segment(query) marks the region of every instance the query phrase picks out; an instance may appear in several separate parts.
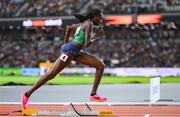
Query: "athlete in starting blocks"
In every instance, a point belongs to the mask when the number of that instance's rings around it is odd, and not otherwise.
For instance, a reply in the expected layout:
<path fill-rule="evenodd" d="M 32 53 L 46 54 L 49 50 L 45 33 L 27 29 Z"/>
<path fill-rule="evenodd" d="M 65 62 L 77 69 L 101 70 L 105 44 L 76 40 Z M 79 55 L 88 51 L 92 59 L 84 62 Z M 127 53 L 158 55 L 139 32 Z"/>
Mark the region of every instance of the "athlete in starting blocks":
<path fill-rule="evenodd" d="M 72 25 L 67 27 L 65 34 L 64 40 L 64 44 L 61 48 L 61 54 L 57 59 L 50 70 L 44 75 L 41 78 L 33 87 L 24 93 L 21 94 L 21 104 L 23 109 L 27 108 L 28 101 L 31 94 L 48 81 L 52 79 L 59 73 L 73 60 L 86 65 L 91 66 L 96 68 L 95 78 L 93 86 L 90 97 L 89 96 L 90 101 L 103 102 L 107 100 L 107 98 L 98 95 L 97 92 L 98 87 L 102 77 L 105 65 L 104 64 L 100 59 L 89 53 L 82 50 L 84 48 L 86 48 L 98 38 L 95 38 L 104 34 L 104 31 L 102 27 L 99 30 L 95 35 L 92 30 L 95 24 L 97 26 L 101 24 L 103 19 L 103 14 L 101 10 L 97 9 L 92 9 L 87 15 L 83 15 L 79 14 L 74 15 L 81 23 Z M 74 30 L 75 32 L 74 36 L 73 41 L 69 42 L 69 38 L 71 34 Z"/>

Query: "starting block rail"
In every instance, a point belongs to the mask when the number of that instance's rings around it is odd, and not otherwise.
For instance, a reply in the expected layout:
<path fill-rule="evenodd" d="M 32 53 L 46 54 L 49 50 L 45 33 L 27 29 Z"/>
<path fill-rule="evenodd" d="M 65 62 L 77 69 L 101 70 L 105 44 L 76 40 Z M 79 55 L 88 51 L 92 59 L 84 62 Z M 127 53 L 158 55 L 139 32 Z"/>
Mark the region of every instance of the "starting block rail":
<path fill-rule="evenodd" d="M 68 103 L 70 104 L 66 105 L 70 107 L 69 110 L 65 111 L 57 110 L 45 110 L 29 109 L 22 109 L 22 115 L 33 116 L 71 116 L 75 117 L 80 116 L 103 116 L 114 117 L 115 115 L 115 113 L 111 110 L 105 110 L 93 111 L 87 103 L 84 104 L 85 107 L 83 111 L 82 109 L 81 111 L 77 109 L 75 105 L 72 103 Z"/>

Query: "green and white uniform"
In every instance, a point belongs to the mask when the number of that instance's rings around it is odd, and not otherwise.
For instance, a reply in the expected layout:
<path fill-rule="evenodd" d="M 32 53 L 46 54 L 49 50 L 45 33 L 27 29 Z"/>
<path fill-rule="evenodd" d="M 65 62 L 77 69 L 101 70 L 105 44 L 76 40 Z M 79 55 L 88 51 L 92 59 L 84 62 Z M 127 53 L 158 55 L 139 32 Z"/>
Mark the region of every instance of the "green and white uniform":
<path fill-rule="evenodd" d="M 72 41 L 73 42 L 77 43 L 78 44 L 83 46 L 85 43 L 85 31 L 82 26 L 81 24 L 79 27 L 78 26 L 74 35 L 74 37 Z"/>

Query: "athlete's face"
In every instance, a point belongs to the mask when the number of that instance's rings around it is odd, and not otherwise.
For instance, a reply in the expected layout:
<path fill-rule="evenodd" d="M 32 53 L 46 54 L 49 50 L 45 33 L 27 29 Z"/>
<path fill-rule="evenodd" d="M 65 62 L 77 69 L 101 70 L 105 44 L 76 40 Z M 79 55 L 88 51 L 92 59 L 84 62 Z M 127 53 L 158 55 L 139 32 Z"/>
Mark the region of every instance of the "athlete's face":
<path fill-rule="evenodd" d="M 103 19 L 101 16 L 97 16 L 99 17 L 94 17 L 93 22 L 94 25 L 100 25 L 102 23 Z"/>

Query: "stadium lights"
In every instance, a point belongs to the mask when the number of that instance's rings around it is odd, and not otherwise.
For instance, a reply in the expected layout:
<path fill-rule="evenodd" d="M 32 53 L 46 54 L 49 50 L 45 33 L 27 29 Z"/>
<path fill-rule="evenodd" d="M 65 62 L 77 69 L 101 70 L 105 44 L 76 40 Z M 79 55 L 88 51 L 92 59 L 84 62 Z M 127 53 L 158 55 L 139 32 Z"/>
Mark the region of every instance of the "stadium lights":
<path fill-rule="evenodd" d="M 132 16 L 106 16 L 105 19 L 107 20 L 107 24 L 113 25 L 118 24 L 132 24 Z"/>
<path fill-rule="evenodd" d="M 24 20 L 23 22 L 23 26 L 26 27 L 35 27 L 50 26 L 61 26 L 62 24 L 62 20 L 60 19 L 50 19 L 48 20 Z"/>
<path fill-rule="evenodd" d="M 162 18 L 162 16 L 160 15 L 138 15 L 137 18 L 137 23 L 142 24 L 147 24 L 160 23 Z"/>
<path fill-rule="evenodd" d="M 107 20 L 106 24 L 111 25 L 127 24 L 131 24 L 133 23 L 133 19 L 134 17 L 131 15 L 127 15 L 125 16 L 107 16 L 106 15 L 105 20 Z M 160 23 L 162 18 L 162 16 L 158 14 L 150 14 L 146 15 L 138 15 L 135 17 L 136 23 L 139 24 L 149 24 Z"/>

